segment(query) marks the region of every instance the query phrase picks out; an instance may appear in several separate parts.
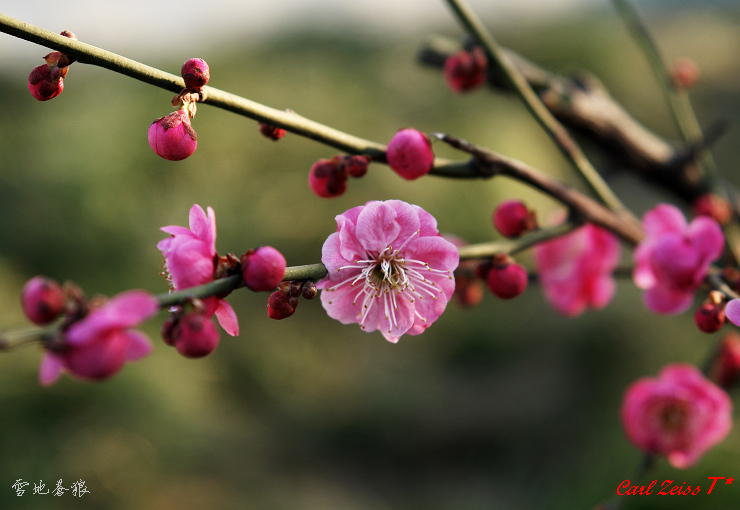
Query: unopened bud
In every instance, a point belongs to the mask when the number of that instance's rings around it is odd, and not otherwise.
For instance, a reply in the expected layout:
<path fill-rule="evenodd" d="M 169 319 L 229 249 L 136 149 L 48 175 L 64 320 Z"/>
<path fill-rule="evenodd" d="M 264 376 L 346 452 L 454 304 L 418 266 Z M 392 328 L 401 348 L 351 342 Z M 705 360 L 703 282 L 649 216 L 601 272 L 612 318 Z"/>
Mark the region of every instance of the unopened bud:
<path fill-rule="evenodd" d="M 269 296 L 267 305 L 269 317 L 276 320 L 281 320 L 292 316 L 297 306 L 298 302 L 297 298 L 292 297 L 284 292 L 280 291 L 276 291 Z"/>
<path fill-rule="evenodd" d="M 193 58 L 186 61 L 181 68 L 181 74 L 185 83 L 186 88 L 198 90 L 207 84 L 210 76 L 209 72 L 209 68 L 207 64 L 204 60 L 197 58 Z"/>
<path fill-rule="evenodd" d="M 430 172 L 434 161 L 434 156 L 429 138 L 423 133 L 415 129 L 407 128 L 398 131 L 393 137 L 388 144 L 386 155 L 390 168 L 403 178 L 409 180 L 414 180 Z"/>
<path fill-rule="evenodd" d="M 716 220 L 721 225 L 726 225 L 732 216 L 733 212 L 731 204 L 725 199 L 717 195 L 711 193 L 707 193 L 700 196 L 693 201 L 691 205 L 692 213 L 696 216 L 708 216 Z"/>
<path fill-rule="evenodd" d="M 150 126 L 148 132 L 148 138 L 150 146 L 155 153 L 161 157 L 168 160 L 175 161 L 183 160 L 193 154 L 197 147 L 197 136 L 191 125 L 190 119 L 187 113 L 182 110 L 178 110 L 168 115 L 155 120 Z"/>
<path fill-rule="evenodd" d="M 315 283 L 310 281 L 305 281 L 302 286 L 302 295 L 304 299 L 310 300 L 314 299 L 317 295 L 317 289 Z"/>
<path fill-rule="evenodd" d="M 528 284 L 528 275 L 526 269 L 508 257 L 496 259 L 487 275 L 487 285 L 489 289 L 493 294 L 502 299 L 511 299 L 516 297 L 523 293 Z"/>
<path fill-rule="evenodd" d="M 357 178 L 361 178 L 367 173 L 370 160 L 369 156 L 361 155 L 353 155 L 346 160 L 344 164 L 346 171 L 346 173 L 353 177 Z"/>
<path fill-rule="evenodd" d="M 705 302 L 696 312 L 694 318 L 696 324 L 699 330 L 706 333 L 713 333 L 719 331 L 724 324 L 725 320 L 724 303 L 717 304 L 712 302 Z"/>
<path fill-rule="evenodd" d="M 273 125 L 268 124 L 259 122 L 259 130 L 262 135 L 266 137 L 275 141 L 279 140 L 286 134 L 286 130 Z"/>
<path fill-rule="evenodd" d="M 530 211 L 522 201 L 513 199 L 505 201 L 499 204 L 494 211 L 493 220 L 494 225 L 506 238 L 516 238 L 537 228 L 536 214 L 534 211 Z"/>
<path fill-rule="evenodd" d="M 320 159 L 311 167 L 308 180 L 311 190 L 318 196 L 324 198 L 333 198 L 341 195 L 346 191 L 347 185 L 347 180 L 346 176 L 331 159 Z"/>
<path fill-rule="evenodd" d="M 676 88 L 685 89 L 690 89 L 698 82 L 700 74 L 697 64 L 691 59 L 685 57 L 676 60 L 671 74 L 671 78 Z"/>
<path fill-rule="evenodd" d="M 63 291 L 60 285 L 54 280 L 40 276 L 35 276 L 25 284 L 21 294 L 21 299 L 23 311 L 27 318 L 36 324 L 41 325 L 47 324 L 55 320 L 64 310 L 66 306 L 66 299 Z"/>
<path fill-rule="evenodd" d="M 242 273 L 246 286 L 250 289 L 257 292 L 275 290 L 284 278 L 285 270 L 287 265 L 284 256 L 276 249 L 270 246 L 263 246 L 253 251 L 249 251 L 241 257 Z"/>
<path fill-rule="evenodd" d="M 445 62 L 443 72 L 446 81 L 450 89 L 456 92 L 461 93 L 470 91 L 478 87 L 486 81 L 487 75 L 487 60 L 483 51 L 480 47 L 476 47 L 469 51 L 461 51 L 449 56 Z"/>

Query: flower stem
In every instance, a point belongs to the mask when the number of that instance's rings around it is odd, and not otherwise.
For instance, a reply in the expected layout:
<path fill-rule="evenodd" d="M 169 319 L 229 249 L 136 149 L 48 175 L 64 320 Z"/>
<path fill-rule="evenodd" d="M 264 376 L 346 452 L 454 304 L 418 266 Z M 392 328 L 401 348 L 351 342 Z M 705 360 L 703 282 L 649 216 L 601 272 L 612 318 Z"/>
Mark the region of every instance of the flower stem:
<path fill-rule="evenodd" d="M 45 335 L 55 330 L 55 328 L 43 328 L 34 327 L 30 328 L 8 331 L 0 333 L 0 352 L 9 351 L 24 345 L 29 345 L 42 342 Z"/>
<path fill-rule="evenodd" d="M 539 124 L 551 138 L 564 156 L 571 162 L 601 201 L 614 211 L 623 216 L 633 216 L 627 209 L 591 164 L 580 148 L 567 131 L 550 112 L 530 86 L 526 79 L 512 62 L 465 0 L 446 0 L 466 29 L 477 39 L 484 49 L 489 60 L 497 65 L 527 108 Z"/>
<path fill-rule="evenodd" d="M 225 91 L 205 85 L 202 91 L 205 103 L 255 120 L 273 125 L 351 154 L 365 154 L 375 162 L 386 163 L 385 154 L 386 146 L 380 143 L 358 137 L 341 131 L 306 118 L 290 110 L 284 111 L 272 108 Z M 73 40 L 0 13 L 0 31 L 65 53 L 77 58 L 78 62 L 99 66 L 175 93 L 181 92 L 185 85 L 182 78 L 124 57 L 82 42 Z M 432 175 L 459 177 L 478 177 L 465 171 L 469 162 L 457 162 L 436 158 Z"/>

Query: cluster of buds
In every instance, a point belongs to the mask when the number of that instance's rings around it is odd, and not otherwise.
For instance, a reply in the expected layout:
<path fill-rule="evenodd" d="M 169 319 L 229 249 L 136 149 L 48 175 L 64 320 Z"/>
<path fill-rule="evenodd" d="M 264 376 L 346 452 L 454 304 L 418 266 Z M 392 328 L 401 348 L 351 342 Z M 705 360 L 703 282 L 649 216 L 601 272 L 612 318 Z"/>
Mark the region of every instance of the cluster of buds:
<path fill-rule="evenodd" d="M 37 275 L 28 281 L 24 287 L 21 296 L 22 308 L 27 317 L 36 324 L 46 326 L 58 320 L 56 327 L 47 331 L 42 338 L 42 344 L 46 352 L 42 361 L 39 373 L 40 382 L 44 385 L 53 384 L 64 370 L 84 380 L 100 380 L 110 377 L 119 371 L 126 362 L 140 359 L 151 352 L 151 343 L 145 335 L 133 329 L 158 311 L 159 307 L 157 300 L 146 292 L 139 290 L 128 291 L 108 300 L 102 297 L 87 299 L 81 289 L 70 283 L 61 286 L 56 281 Z"/>
<path fill-rule="evenodd" d="M 452 91 L 459 93 L 469 92 L 477 88 L 485 82 L 487 78 L 487 60 L 484 51 L 479 47 L 475 47 L 468 51 L 464 50 L 451 55 L 446 59 L 443 70 L 444 77 L 447 84 Z"/>
<path fill-rule="evenodd" d="M 370 158 L 364 155 L 354 155 L 350 156 L 342 155 L 337 155 L 329 159 L 320 159 L 311 167 L 308 180 L 311 190 L 318 196 L 324 198 L 333 198 L 341 195 L 347 190 L 347 181 L 349 177 L 360 178 L 364 176 L 367 172 Z"/>
<path fill-rule="evenodd" d="M 28 87 L 29 91 L 34 98 L 40 101 L 45 101 L 53 98 L 59 95 L 63 91 L 64 85 L 64 79 L 68 71 L 68 66 L 76 60 L 58 51 L 55 51 L 48 54 L 44 57 L 46 64 L 35 67 L 31 72 L 28 78 Z M 74 40 L 78 39 L 72 32 L 66 31 L 62 31 L 61 35 Z"/>
<path fill-rule="evenodd" d="M 265 137 L 274 141 L 278 141 L 286 134 L 286 130 L 270 124 L 259 122 L 259 130 L 261 134 Z"/>
<path fill-rule="evenodd" d="M 194 117 L 196 110 L 196 103 L 203 100 L 202 88 L 207 84 L 210 75 L 208 65 L 201 59 L 194 58 L 185 62 L 180 70 L 186 87 L 172 99 L 172 106 L 178 107 L 178 110 L 164 117 L 156 119 L 150 126 L 148 132 L 148 141 L 153 151 L 162 158 L 173 161 L 178 161 L 188 157 L 197 149 L 197 136 L 191 125 L 190 119 Z"/>
<path fill-rule="evenodd" d="M 317 289 L 315 284 L 311 281 L 287 281 L 280 284 L 277 291 L 271 294 L 268 299 L 268 316 L 273 319 L 280 320 L 287 318 L 293 315 L 298 304 L 299 295 L 308 300 L 314 299 L 317 295 Z"/>

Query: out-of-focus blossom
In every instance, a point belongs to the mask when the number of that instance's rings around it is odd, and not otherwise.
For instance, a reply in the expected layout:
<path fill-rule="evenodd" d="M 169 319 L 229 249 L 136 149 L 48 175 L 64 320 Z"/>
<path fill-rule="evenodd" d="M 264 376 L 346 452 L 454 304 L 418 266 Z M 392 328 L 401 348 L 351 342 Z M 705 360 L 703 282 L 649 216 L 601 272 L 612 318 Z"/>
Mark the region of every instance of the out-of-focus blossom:
<path fill-rule="evenodd" d="M 461 51 L 451 55 L 446 59 L 443 70 L 445 80 L 451 90 L 460 93 L 471 91 L 483 84 L 486 80 L 487 76 L 487 59 L 481 47 L 476 47 L 469 51 Z"/>
<path fill-rule="evenodd" d="M 639 449 L 650 454 L 666 456 L 670 464 L 677 468 L 687 468 L 695 464 L 704 453 L 727 436 L 732 426 L 732 403 L 726 392 L 704 377 L 696 367 L 685 364 L 671 364 L 663 369 L 657 378 L 643 378 L 633 383 L 626 391 L 621 409 L 621 420 L 627 438 Z"/>
<path fill-rule="evenodd" d="M 619 242 L 616 236 L 602 228 L 592 224 L 587 224 L 564 236 L 536 245 L 533 250 L 534 260 L 546 298 L 555 309 L 566 316 L 577 316 L 587 308 L 599 309 L 605 307 L 613 297 L 616 285 L 612 274 L 619 260 L 620 252 Z"/>
<path fill-rule="evenodd" d="M 84 318 L 72 324 L 62 335 L 61 339 L 46 352 L 41 363 L 39 377 L 41 384 L 47 386 L 53 384 L 64 370 L 73 375 L 86 380 L 98 380 L 110 377 L 119 371 L 127 361 L 134 361 L 142 358 L 151 352 L 153 346 L 147 336 L 134 328 L 158 312 L 158 303 L 154 297 L 142 290 L 132 290 L 117 295 L 99 308 L 92 309 Z"/>
<path fill-rule="evenodd" d="M 386 339 L 395 343 L 404 334 L 419 335 L 442 314 L 455 289 L 453 273 L 459 262 L 458 249 L 439 234 L 435 219 L 420 207 L 396 200 L 382 202 L 374 201 L 351 209 L 336 217 L 338 228 L 325 242 L 322 251 L 322 261 L 330 274 L 316 285 L 322 290 L 321 301 L 329 316 L 346 324 L 357 323 L 366 331 L 380 330 Z"/>
<path fill-rule="evenodd" d="M 633 276 L 635 284 L 646 291 L 643 295 L 646 306 L 653 312 L 664 314 L 674 314 L 683 312 L 691 306 L 694 293 L 704 279 L 712 261 L 717 260 L 722 254 L 724 243 L 724 236 L 720 227 L 715 220 L 705 216 L 696 217 L 689 225 L 680 210 L 674 206 L 667 204 L 660 204 L 644 215 L 642 222 L 647 236 L 636 248 L 634 255 L 636 265 Z"/>

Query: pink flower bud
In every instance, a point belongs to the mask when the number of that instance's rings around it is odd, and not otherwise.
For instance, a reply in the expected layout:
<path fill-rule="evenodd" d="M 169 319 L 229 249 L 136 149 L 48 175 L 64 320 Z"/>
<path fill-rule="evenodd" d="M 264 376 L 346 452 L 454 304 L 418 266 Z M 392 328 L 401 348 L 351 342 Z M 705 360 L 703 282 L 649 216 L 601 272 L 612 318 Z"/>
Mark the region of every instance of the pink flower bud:
<path fill-rule="evenodd" d="M 196 150 L 197 144 L 197 136 L 191 125 L 190 119 L 185 111 L 178 110 L 168 115 L 160 118 L 154 121 L 150 126 L 148 133 L 148 138 L 150 146 L 156 154 L 165 159 L 173 161 L 178 161 L 187 158 Z"/>
<path fill-rule="evenodd" d="M 21 297 L 22 307 L 25 314 L 33 323 L 40 325 L 44 325 L 53 321 L 64 311 L 66 303 L 64 292 L 60 286 L 56 281 L 40 276 L 35 276 L 26 283 L 22 291 Z"/>
<path fill-rule="evenodd" d="M 185 357 L 190 358 L 198 358 L 206 356 L 215 350 L 219 343 L 219 333 L 213 321 L 201 313 L 191 312 L 182 316 L 170 332 L 170 340 L 164 339 L 167 344 L 174 345 L 178 352 Z"/>
<path fill-rule="evenodd" d="M 324 198 L 333 198 L 341 195 L 346 191 L 347 185 L 347 176 L 340 171 L 334 161 L 326 159 L 319 159 L 311 168 L 309 175 L 309 184 L 312 191 L 318 196 Z"/>
<path fill-rule="evenodd" d="M 444 76 L 449 88 L 455 92 L 461 93 L 470 91 L 478 87 L 484 83 L 487 77 L 487 61 L 483 50 L 479 47 L 475 47 L 470 52 L 466 51 L 461 51 L 449 56 L 446 60 L 444 66 Z"/>
<path fill-rule="evenodd" d="M 720 346 L 718 354 L 710 371 L 712 380 L 724 388 L 728 388 L 736 384 L 740 379 L 740 335 L 734 332 L 730 332 L 724 337 Z"/>
<path fill-rule="evenodd" d="M 523 293 L 527 286 L 528 282 L 528 275 L 526 269 L 509 258 L 505 256 L 501 261 L 494 260 L 493 266 L 487 274 L 487 284 L 489 289 L 493 294 L 502 299 L 511 299 L 516 297 Z"/>
<path fill-rule="evenodd" d="M 398 131 L 389 142 L 386 155 L 389 166 L 404 179 L 413 180 L 427 174 L 433 168 L 434 156 L 429 138 L 423 133 L 415 129 L 407 128 Z"/>
<path fill-rule="evenodd" d="M 262 135 L 272 140 L 276 141 L 280 139 L 286 134 L 286 130 L 272 125 L 259 122 L 259 130 Z"/>
<path fill-rule="evenodd" d="M 695 199 L 691 205 L 691 209 L 694 216 L 707 216 L 713 218 L 721 225 L 726 224 L 730 219 L 733 213 L 732 207 L 728 201 L 712 193 L 706 193 Z"/>
<path fill-rule="evenodd" d="M 691 59 L 685 57 L 676 60 L 671 74 L 671 78 L 673 81 L 676 88 L 685 89 L 690 89 L 698 82 L 700 74 L 697 64 Z"/>
<path fill-rule="evenodd" d="M 367 173 L 370 160 L 369 156 L 361 155 L 353 155 L 348 158 L 344 163 L 345 171 L 351 176 L 357 178 L 361 178 Z"/>
<path fill-rule="evenodd" d="M 707 333 L 713 333 L 719 331 L 724 324 L 725 320 L 724 303 L 715 303 L 710 301 L 705 303 L 699 308 L 698 308 L 694 316 L 695 323 L 700 331 Z"/>
<path fill-rule="evenodd" d="M 253 291 L 270 291 L 276 289 L 284 277 L 286 266 L 286 261 L 283 255 L 276 249 L 270 246 L 264 246 L 252 251 L 250 250 L 241 257 L 242 268 L 242 272 L 246 286 Z"/>
<path fill-rule="evenodd" d="M 455 288 L 454 295 L 458 304 L 463 307 L 472 307 L 476 306 L 482 301 L 484 293 L 482 282 L 480 280 L 461 275 L 455 274 Z"/>
<path fill-rule="evenodd" d="M 45 101 L 53 98 L 59 95 L 63 91 L 64 85 L 62 77 L 57 75 L 56 79 L 52 77 L 51 69 L 48 64 L 43 64 L 34 68 L 31 72 L 28 78 L 28 87 L 29 91 L 34 98 L 40 101 Z"/>
<path fill-rule="evenodd" d="M 527 232 L 531 231 L 537 228 L 536 215 L 534 211 L 530 211 L 522 201 L 518 200 L 508 200 L 499 204 L 494 212 L 493 219 L 494 226 L 507 238 L 516 238 Z"/>
<path fill-rule="evenodd" d="M 279 290 L 270 295 L 268 299 L 268 317 L 277 320 L 281 320 L 292 316 L 298 304 L 298 299 L 289 295 L 289 294 Z"/>
<path fill-rule="evenodd" d="M 197 58 L 186 60 L 181 69 L 181 74 L 185 82 L 186 89 L 187 88 L 198 90 L 199 89 L 206 85 L 209 80 L 209 68 L 207 64 L 204 60 Z"/>

